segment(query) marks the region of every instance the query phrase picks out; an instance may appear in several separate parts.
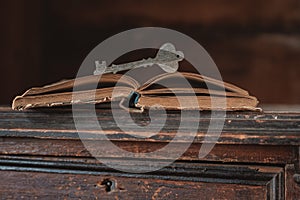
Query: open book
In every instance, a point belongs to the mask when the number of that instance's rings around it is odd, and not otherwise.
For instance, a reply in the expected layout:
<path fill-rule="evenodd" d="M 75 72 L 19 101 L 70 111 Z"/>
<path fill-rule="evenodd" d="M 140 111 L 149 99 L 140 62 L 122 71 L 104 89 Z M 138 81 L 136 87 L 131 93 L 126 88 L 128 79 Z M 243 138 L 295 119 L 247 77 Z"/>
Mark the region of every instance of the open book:
<path fill-rule="evenodd" d="M 75 84 L 75 79 L 62 81 L 42 87 L 31 88 L 22 95 L 16 97 L 13 101 L 12 108 L 18 110 L 39 107 L 45 107 L 60 106 L 76 104 L 95 104 L 99 105 L 110 104 L 110 102 L 115 102 L 121 106 L 139 109 L 148 109 L 151 107 L 162 107 L 169 110 L 191 109 L 206 110 L 257 110 L 258 101 L 255 97 L 250 96 L 248 92 L 234 85 L 194 73 L 185 72 L 177 73 L 162 73 L 142 83 L 130 76 L 125 74 L 115 74 L 111 73 L 99 75 L 93 75 L 77 78 Z M 213 98 L 215 102 L 220 102 L 220 105 L 216 104 L 212 108 L 211 99 Z M 189 85 L 183 84 L 180 80 L 183 78 L 188 81 Z M 73 85 L 77 88 L 73 92 Z"/>

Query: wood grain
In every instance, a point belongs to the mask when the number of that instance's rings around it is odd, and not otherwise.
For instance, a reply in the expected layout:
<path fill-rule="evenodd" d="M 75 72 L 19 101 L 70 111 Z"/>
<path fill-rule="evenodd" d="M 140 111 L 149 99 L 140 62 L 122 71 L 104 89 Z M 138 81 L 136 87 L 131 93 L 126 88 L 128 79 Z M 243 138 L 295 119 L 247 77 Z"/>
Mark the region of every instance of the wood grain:
<path fill-rule="evenodd" d="M 62 170 L 48 168 L 42 168 L 42 163 L 36 169 L 33 164 L 27 167 L 21 161 L 17 164 L 24 166 L 17 168 L 3 166 L 3 160 L 0 167 L 7 171 L 0 171 L 1 183 L 1 194 L 8 198 L 42 198 L 51 199 L 56 198 L 60 199 L 65 198 L 69 199 L 76 198 L 111 199 L 115 198 L 120 199 L 196 199 L 200 195 L 207 199 L 215 198 L 222 199 L 242 198 L 253 199 L 273 199 L 282 197 L 281 180 L 275 178 L 281 174 L 283 169 L 268 167 L 270 168 L 249 167 L 238 166 L 237 168 L 231 166 L 197 165 L 193 164 L 193 171 L 188 170 L 189 163 L 176 167 L 182 168 L 182 173 L 178 174 L 173 174 L 174 170 L 165 169 L 164 171 L 153 174 L 132 174 L 108 173 L 103 169 L 94 168 L 93 171 L 83 171 L 88 169 L 88 167 L 79 169 L 74 166 L 65 166 Z M 112 187 L 105 185 L 108 181 L 112 182 Z M 237 172 L 232 176 L 232 171 Z M 65 168 L 73 168 L 73 170 L 69 170 Z M 225 178 L 227 173 L 229 178 Z M 58 177 L 57 172 L 60 173 Z"/>
<path fill-rule="evenodd" d="M 0 107 L 0 179 L 0 194 L 6 199 L 16 199 L 20 198 L 29 199 L 37 198 L 54 199 L 90 198 L 95 199 L 196 199 L 200 196 L 204 199 L 295 199 L 299 193 L 299 186 L 295 178 L 299 170 L 299 113 L 279 112 L 228 112 L 224 129 L 217 144 L 209 154 L 203 158 L 197 157 L 199 152 L 211 112 L 201 112 L 200 124 L 194 141 L 183 155 L 175 162 L 168 164 L 169 159 L 158 154 L 152 156 L 135 158 L 125 157 L 121 154 L 117 154 L 113 149 L 104 149 L 102 156 L 98 160 L 90 153 L 91 149 L 86 149 L 79 137 L 75 128 L 71 110 L 67 108 L 29 110 L 25 112 L 14 111 L 6 107 Z M 147 138 L 137 138 L 119 130 L 109 109 L 96 109 L 96 119 L 102 122 L 105 131 L 100 132 L 90 127 L 84 131 L 91 136 L 98 134 L 107 134 L 116 146 L 130 152 L 139 153 L 152 152 L 163 147 L 171 141 L 178 127 L 180 112 L 168 112 L 169 120 L 162 131 L 158 135 Z M 163 164 L 167 167 L 148 173 L 125 173 L 106 166 L 104 163 L 130 168 L 137 165 L 142 169 L 149 169 L 148 164 L 142 161 L 146 159 L 153 164 Z M 131 115 L 135 121 L 123 118 L 135 132 L 134 123 L 148 124 L 147 113 Z M 87 122 L 91 120 L 88 110 L 80 108 L 78 111 Z M 97 149 L 105 141 L 101 140 L 89 140 L 92 148 Z M 188 137 L 182 137 L 177 144 L 177 148 L 181 148 Z M 191 112 L 187 121 L 196 120 Z M 155 112 L 152 117 L 162 118 L 161 114 Z M 188 125 L 184 130 L 189 133 Z M 115 110 L 119 114 L 121 110 Z"/>
<path fill-rule="evenodd" d="M 280 113 L 238 112 L 227 112 L 225 121 L 222 133 L 217 143 L 220 144 L 258 144 L 281 145 L 299 145 L 300 141 L 298 134 L 300 130 L 300 116 L 296 113 Z M 79 139 L 77 132 L 74 125 L 73 116 L 70 109 L 41 109 L 22 112 L 8 110 L 4 108 L 0 115 L 0 128 L 2 137 L 20 137 L 62 139 Z M 79 110 L 81 121 L 89 125 L 80 131 L 87 138 L 93 138 L 99 134 L 106 134 L 109 139 L 117 141 L 123 139 L 127 141 L 131 141 L 170 142 L 174 137 L 178 129 L 181 118 L 180 112 L 173 111 L 168 113 L 164 116 L 159 113 L 153 115 L 152 117 L 163 120 L 167 116 L 167 122 L 159 133 L 148 138 L 141 138 L 135 137 L 131 134 L 142 135 L 147 133 L 151 133 L 152 129 L 138 129 L 136 122 L 146 125 L 150 119 L 147 113 L 135 113 L 129 118 L 122 114 L 121 110 L 116 110 L 115 116 L 119 116 L 130 132 L 125 133 L 118 127 L 110 110 L 108 109 L 97 110 L 95 118 L 91 117 L 90 110 Z M 192 125 L 199 122 L 199 127 L 195 134 L 194 143 L 201 143 L 205 138 L 208 143 L 214 141 L 215 134 L 206 134 L 210 122 L 211 112 L 206 112 L 200 113 L 200 120 L 194 118 L 198 111 L 188 111 L 185 121 L 185 125 L 181 128 L 182 132 L 190 132 Z M 193 137 L 190 133 L 181 137 L 176 141 L 181 142 L 188 141 Z M 98 121 L 101 125 L 103 132 L 99 132 Z"/>

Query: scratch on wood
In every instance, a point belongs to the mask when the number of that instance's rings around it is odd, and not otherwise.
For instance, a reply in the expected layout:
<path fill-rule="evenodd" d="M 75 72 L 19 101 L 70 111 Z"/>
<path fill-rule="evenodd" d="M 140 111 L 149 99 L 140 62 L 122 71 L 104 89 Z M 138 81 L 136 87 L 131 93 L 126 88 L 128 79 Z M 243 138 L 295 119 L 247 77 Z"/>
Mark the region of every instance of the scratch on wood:
<path fill-rule="evenodd" d="M 153 195 L 152 195 L 151 199 L 153 200 L 157 199 L 158 196 L 162 189 L 166 187 L 163 186 L 158 188 L 157 188 Z"/>

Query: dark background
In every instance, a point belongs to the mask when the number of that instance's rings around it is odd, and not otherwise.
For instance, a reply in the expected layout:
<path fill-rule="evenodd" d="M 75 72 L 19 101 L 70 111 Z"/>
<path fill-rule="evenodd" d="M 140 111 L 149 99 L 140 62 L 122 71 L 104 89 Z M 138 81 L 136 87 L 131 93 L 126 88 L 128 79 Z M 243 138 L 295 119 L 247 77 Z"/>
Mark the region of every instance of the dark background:
<path fill-rule="evenodd" d="M 233 83 L 249 91 L 253 95 L 257 96 L 262 103 L 285 104 L 300 104 L 300 94 L 299 90 L 300 76 L 300 0 L 234 0 L 178 1 L 174 0 L 156 1 L 100 1 L 96 0 L 88 1 L 80 0 L 66 1 L 53 1 L 21 0 L 19 1 L 0 1 L 0 67 L 1 65 L 0 84 L 1 89 L 0 104 L 10 104 L 14 96 L 22 93 L 27 89 L 34 86 L 39 86 L 67 78 L 74 78 L 82 61 L 95 46 L 105 39 L 115 34 L 128 29 L 146 26 L 156 26 L 174 29 L 190 36 L 199 42 L 208 52 L 216 63 L 225 81 Z"/>

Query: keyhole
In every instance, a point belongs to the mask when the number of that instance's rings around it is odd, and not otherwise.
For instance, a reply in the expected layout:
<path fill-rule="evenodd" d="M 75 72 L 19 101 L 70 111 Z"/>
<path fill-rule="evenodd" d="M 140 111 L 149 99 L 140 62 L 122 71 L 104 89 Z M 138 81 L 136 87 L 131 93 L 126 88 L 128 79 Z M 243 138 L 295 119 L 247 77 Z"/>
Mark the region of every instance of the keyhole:
<path fill-rule="evenodd" d="M 115 181 L 108 179 L 104 179 L 101 183 L 101 185 L 104 185 L 105 187 L 106 192 L 110 192 L 115 189 L 116 186 Z"/>

